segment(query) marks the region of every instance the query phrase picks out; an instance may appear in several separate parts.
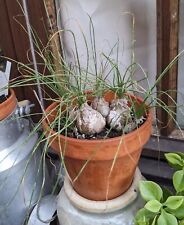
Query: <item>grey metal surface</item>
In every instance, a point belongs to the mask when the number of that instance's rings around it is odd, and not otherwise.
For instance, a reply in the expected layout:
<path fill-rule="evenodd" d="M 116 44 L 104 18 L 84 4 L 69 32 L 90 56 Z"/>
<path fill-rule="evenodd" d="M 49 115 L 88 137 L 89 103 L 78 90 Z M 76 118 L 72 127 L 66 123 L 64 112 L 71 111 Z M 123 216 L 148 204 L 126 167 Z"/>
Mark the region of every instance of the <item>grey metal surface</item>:
<path fill-rule="evenodd" d="M 63 189 L 59 197 L 61 202 L 60 206 L 57 207 L 57 211 L 60 224 L 61 225 L 103 225 L 133 225 L 133 219 L 136 213 L 139 208 L 143 207 L 143 202 L 140 196 L 138 194 L 138 197 L 129 205 L 125 208 L 124 209 L 109 213 L 100 213 L 102 214 L 94 213 L 88 213 L 81 210 L 72 205 L 65 193 Z"/>
<path fill-rule="evenodd" d="M 0 122 L 0 151 L 4 150 L 15 143 L 20 136 L 21 138 L 21 135 L 24 129 L 23 119 L 18 119 L 13 111 L 12 115 L 11 115 L 5 119 L 1 121 Z"/>
<path fill-rule="evenodd" d="M 43 169 L 41 151 L 40 147 L 35 148 L 36 143 L 37 145 L 38 136 L 36 133 L 32 134 L 30 128 L 28 120 L 17 118 L 14 113 L 0 123 L 0 225 L 23 225 L 24 222 L 30 211 L 37 201 L 39 197 L 41 190 L 43 195 L 49 191 L 44 188 L 42 190 L 43 174 Z"/>
<path fill-rule="evenodd" d="M 84 198 L 76 193 L 69 181 L 66 178 L 64 186 L 60 192 L 58 197 L 57 204 L 57 213 L 60 225 L 117 225 L 134 225 L 134 217 L 136 213 L 139 209 L 143 207 L 144 203 L 139 193 L 138 189 L 138 185 L 140 180 L 144 179 L 140 173 L 138 169 L 137 169 L 131 186 L 125 193 L 118 197 L 114 199 L 106 201 L 92 201 Z"/>
<path fill-rule="evenodd" d="M 55 215 L 56 209 L 56 199 L 57 199 L 56 195 L 48 195 L 41 199 L 40 201 L 34 208 L 30 216 L 28 223 L 28 225 L 49 225 L 55 218 L 54 213 Z"/>

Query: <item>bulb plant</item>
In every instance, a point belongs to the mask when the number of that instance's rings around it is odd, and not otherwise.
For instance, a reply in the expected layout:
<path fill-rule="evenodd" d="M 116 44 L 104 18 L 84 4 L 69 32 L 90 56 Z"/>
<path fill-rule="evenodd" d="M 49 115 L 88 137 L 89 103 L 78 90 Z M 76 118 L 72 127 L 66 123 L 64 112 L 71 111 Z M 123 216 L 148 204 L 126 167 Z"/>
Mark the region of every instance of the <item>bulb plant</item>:
<path fill-rule="evenodd" d="M 170 166 L 176 169 L 176 171 L 173 176 L 173 183 L 175 194 L 166 189 L 162 190 L 160 186 L 154 182 L 150 181 L 141 181 L 139 186 L 141 195 L 143 199 L 144 199 L 146 203 L 143 208 L 138 211 L 135 217 L 135 224 L 138 225 L 184 225 L 184 153 L 166 153 L 165 156 Z"/>
<path fill-rule="evenodd" d="M 56 125 L 51 125 L 56 129 L 60 123 L 62 126 L 62 132 L 66 134 L 67 130 L 73 129 L 75 138 L 89 138 L 90 135 L 94 139 L 96 134 L 100 133 L 107 129 L 105 138 L 109 137 L 109 133 L 114 131 L 118 135 L 129 133 L 139 127 L 146 119 L 146 114 L 149 108 L 162 107 L 173 119 L 173 112 L 159 99 L 155 95 L 155 88 L 162 78 L 183 53 L 182 52 L 176 57 L 172 61 L 158 77 L 154 84 L 150 86 L 147 75 L 139 64 L 135 62 L 134 48 L 135 40 L 134 34 L 135 18 L 132 19 L 132 56 L 131 63 L 122 75 L 119 56 L 119 39 L 110 50 L 108 55 L 102 52 L 98 54 L 96 49 L 95 32 L 94 26 L 91 18 L 89 17 L 90 44 L 86 39 L 85 34 L 81 31 L 82 36 L 86 47 L 86 65 L 81 65 L 75 34 L 70 30 L 61 30 L 53 34 L 43 51 L 39 46 L 39 41 L 37 35 L 32 31 L 37 53 L 44 62 L 40 64 L 45 68 L 44 70 L 49 74 L 46 76 L 36 71 L 29 65 L 18 63 L 18 69 L 25 79 L 11 82 L 10 87 L 33 86 L 38 83 L 44 86 L 56 96 L 63 100 L 62 101 L 48 97 L 44 101 L 50 101 L 61 102 L 60 109 L 65 105 L 65 109 L 62 114 L 63 121 L 60 117 L 62 112 L 57 113 L 59 115 L 55 121 Z M 73 62 L 68 62 L 65 52 L 65 49 L 62 45 L 62 55 L 59 60 L 62 69 L 57 72 L 52 60 L 55 56 L 50 50 L 50 44 L 55 35 L 66 33 L 68 31 L 73 39 L 74 46 L 73 53 Z M 115 94 L 113 100 L 109 102 L 104 99 L 104 94 L 111 91 Z M 129 93 L 137 96 L 141 95 L 143 98 L 142 104 L 138 104 L 136 100 L 129 95 Z M 135 81 L 134 76 L 137 71 L 143 74 L 143 78 Z M 144 80 L 148 86 L 148 90 L 145 90 L 140 83 Z M 116 59 L 111 58 L 113 52 L 116 52 Z M 112 77 L 112 82 L 107 81 L 110 76 Z M 100 64 L 97 58 L 102 58 Z M 94 68 L 91 73 L 90 67 Z"/>
<path fill-rule="evenodd" d="M 48 94 L 45 100 L 53 103 L 46 109 L 42 108 L 42 118 L 33 130 L 37 131 L 42 125 L 43 131 L 40 141 L 45 143 L 44 147 L 44 151 L 48 151 L 50 145 L 61 157 L 61 162 L 65 168 L 76 191 L 84 197 L 95 200 L 105 200 L 114 198 L 125 192 L 131 184 L 143 145 L 147 142 L 151 134 L 151 129 L 152 117 L 151 108 L 157 107 L 161 107 L 172 116 L 171 109 L 155 96 L 155 87 L 182 53 L 179 54 L 166 68 L 160 75 L 152 86 L 149 85 L 148 78 L 141 66 L 137 63 L 134 60 L 122 75 L 118 51 L 119 47 L 118 41 L 108 54 L 97 52 L 95 42 L 95 33 L 93 25 L 90 19 L 90 31 L 91 41 L 89 45 L 84 34 L 82 34 L 86 48 L 86 65 L 81 63 L 75 36 L 72 31 L 62 30 L 53 35 L 49 41 L 48 45 L 43 51 L 37 46 L 37 53 L 42 59 L 44 68 L 48 75 L 37 72 L 29 65 L 18 63 L 19 71 L 23 74 L 24 80 L 14 81 L 10 83 L 10 87 L 29 86 L 33 86 L 38 83 L 51 91 L 57 97 L 53 98 Z M 65 32 L 69 32 L 74 42 L 73 59 L 72 63 L 67 59 L 64 48 L 60 58 L 61 70 L 56 70 L 52 60 L 54 56 L 49 47 L 49 44 L 54 36 Z M 134 76 L 137 71 L 142 73 L 144 77 L 139 80 L 135 80 Z M 146 90 L 140 85 L 143 79 L 148 83 L 148 89 Z M 117 59 L 112 58 L 113 51 L 117 51 Z M 118 179 L 114 179 L 120 171 L 124 171 Z M 97 58 L 102 59 L 99 66 Z M 110 76 L 113 82 L 108 81 Z M 105 162 L 105 166 L 100 164 Z M 95 185 L 99 183 L 100 187 Z M 92 66 L 93 70 L 89 70 Z M 120 169 L 117 165 L 121 165 Z M 76 161 L 73 160 L 78 157 Z"/>

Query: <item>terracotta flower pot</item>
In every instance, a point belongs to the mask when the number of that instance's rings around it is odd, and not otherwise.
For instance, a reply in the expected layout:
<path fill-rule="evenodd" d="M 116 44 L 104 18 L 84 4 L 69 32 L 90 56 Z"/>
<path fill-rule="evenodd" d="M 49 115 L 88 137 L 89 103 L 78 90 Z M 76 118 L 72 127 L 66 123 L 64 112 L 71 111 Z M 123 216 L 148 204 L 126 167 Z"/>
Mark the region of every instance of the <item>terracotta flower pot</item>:
<path fill-rule="evenodd" d="M 64 160 L 67 171 L 73 181 L 72 185 L 77 193 L 86 198 L 92 200 L 103 200 L 116 198 L 125 192 L 131 185 L 134 175 L 136 167 L 138 163 L 143 146 L 148 140 L 151 134 L 152 120 L 152 115 L 150 111 L 148 113 L 146 122 L 137 129 L 128 134 L 118 137 L 100 140 L 83 140 L 72 138 L 57 134 L 54 130 L 50 129 L 48 121 L 52 122 L 56 115 L 56 111 L 57 103 L 55 102 L 50 105 L 46 110 L 47 118 L 43 122 L 43 127 L 47 136 L 51 136 L 49 141 L 51 146 L 57 154 L 64 156 Z M 109 93 L 104 97 L 108 102 L 114 98 L 114 93 Z M 139 98 L 134 97 L 139 104 L 143 101 Z"/>
<path fill-rule="evenodd" d="M 7 100 L 0 104 L 0 121 L 4 119 L 10 115 L 15 109 L 17 104 L 17 100 L 14 92 L 13 89 L 10 89 L 10 95 L 7 99 Z"/>

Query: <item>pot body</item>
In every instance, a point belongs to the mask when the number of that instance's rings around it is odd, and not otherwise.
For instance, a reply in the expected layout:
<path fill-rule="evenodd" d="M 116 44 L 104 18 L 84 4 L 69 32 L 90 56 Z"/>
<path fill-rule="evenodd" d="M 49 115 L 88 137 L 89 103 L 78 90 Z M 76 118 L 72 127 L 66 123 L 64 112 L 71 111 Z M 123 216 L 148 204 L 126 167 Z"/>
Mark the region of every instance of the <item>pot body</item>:
<path fill-rule="evenodd" d="M 72 184 L 77 193 L 86 198 L 92 200 L 104 200 L 116 198 L 122 194 L 128 189 L 132 182 L 136 167 L 138 163 L 143 146 L 148 140 L 151 134 L 152 120 L 152 116 L 151 112 L 148 112 L 147 119 L 141 127 L 128 134 L 119 137 L 100 140 L 82 140 L 66 137 L 55 132 L 49 128 L 48 121 L 53 121 L 54 117 L 54 110 L 58 105 L 54 103 L 48 107 L 46 111 L 48 114 L 48 119 L 43 121 L 43 126 L 48 136 L 52 135 L 50 142 L 53 149 L 59 154 L 64 156 L 64 160 L 67 171 L 72 181 Z M 114 97 L 114 93 L 108 93 L 104 96 L 107 101 L 111 101 Z M 141 103 L 141 99 L 134 97 L 132 98 L 136 98 L 137 102 Z"/>
<path fill-rule="evenodd" d="M 41 190 L 43 195 L 49 191 L 44 186 L 44 189 L 41 188 L 43 180 L 43 176 L 41 154 L 40 148 L 34 148 L 37 142 L 38 138 L 38 134 L 31 134 L 30 124 L 28 120 L 17 117 L 14 111 L 10 116 L 0 122 L 0 194 L 0 224 L 3 225 L 11 224 L 16 225 L 23 225 L 25 220 L 33 206 L 38 200 Z"/>

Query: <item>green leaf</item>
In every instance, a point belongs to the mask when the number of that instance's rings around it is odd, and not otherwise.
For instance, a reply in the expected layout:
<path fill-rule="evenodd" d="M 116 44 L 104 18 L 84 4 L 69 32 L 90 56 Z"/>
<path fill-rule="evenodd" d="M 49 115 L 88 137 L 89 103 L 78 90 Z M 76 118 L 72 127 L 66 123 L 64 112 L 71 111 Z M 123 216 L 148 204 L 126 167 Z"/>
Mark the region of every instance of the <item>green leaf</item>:
<path fill-rule="evenodd" d="M 184 219 L 184 201 L 183 204 L 177 209 L 176 210 L 166 209 L 170 214 L 172 214 L 177 218 L 181 220 Z"/>
<path fill-rule="evenodd" d="M 179 225 L 184 225 L 184 220 L 180 220 L 182 221 L 179 221 Z"/>
<path fill-rule="evenodd" d="M 180 152 L 175 153 L 178 154 L 184 161 L 184 153 Z"/>
<path fill-rule="evenodd" d="M 147 203 L 144 207 L 146 209 L 151 212 L 156 213 L 158 213 L 160 210 L 162 206 L 162 205 L 159 201 L 155 200 L 151 200 L 148 202 Z"/>
<path fill-rule="evenodd" d="M 173 195 L 173 194 L 168 188 L 164 187 L 162 187 L 163 193 L 163 202 L 165 202 L 168 198 L 169 197 Z"/>
<path fill-rule="evenodd" d="M 144 209 L 140 209 L 137 213 L 135 217 L 134 221 L 136 225 L 150 225 L 150 223 L 154 218 L 156 215 L 153 213 L 143 208 Z"/>
<path fill-rule="evenodd" d="M 174 187 L 178 194 L 179 193 L 183 191 L 184 191 L 184 171 L 182 170 L 178 170 L 180 171 L 175 172 L 173 176 L 173 183 Z"/>
<path fill-rule="evenodd" d="M 165 154 L 165 156 L 168 162 L 173 168 L 178 169 L 182 169 L 184 167 L 184 163 L 183 160 L 179 154 L 175 153 L 169 153 Z"/>
<path fill-rule="evenodd" d="M 161 187 L 157 184 L 151 181 L 141 181 L 139 187 L 141 195 L 144 200 L 148 202 L 148 201 L 152 200 L 156 200 L 160 201 L 162 199 L 163 195 L 163 193 Z"/>
<path fill-rule="evenodd" d="M 165 206 L 172 210 L 176 210 L 177 209 L 183 204 L 184 200 L 183 196 L 170 196 L 164 204 L 164 206 Z"/>
<path fill-rule="evenodd" d="M 159 216 L 157 221 L 157 225 L 178 225 L 178 223 L 176 217 L 168 213 L 163 210 L 162 211 L 162 212 L 160 216 Z"/>
<path fill-rule="evenodd" d="M 154 218 L 151 225 L 156 225 L 157 220 L 158 216 L 154 216 L 156 217 Z"/>

